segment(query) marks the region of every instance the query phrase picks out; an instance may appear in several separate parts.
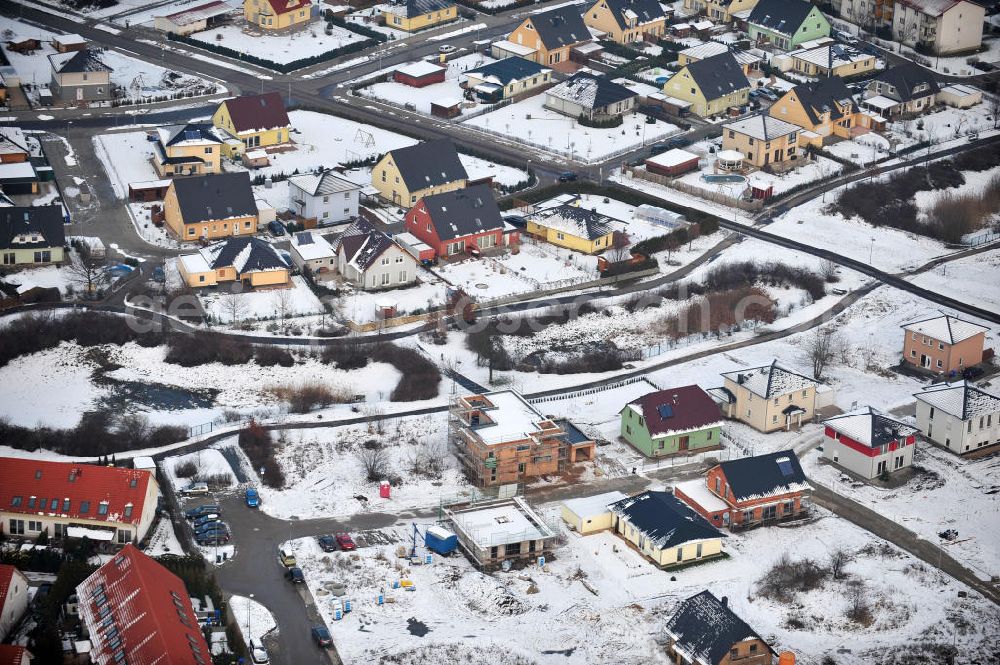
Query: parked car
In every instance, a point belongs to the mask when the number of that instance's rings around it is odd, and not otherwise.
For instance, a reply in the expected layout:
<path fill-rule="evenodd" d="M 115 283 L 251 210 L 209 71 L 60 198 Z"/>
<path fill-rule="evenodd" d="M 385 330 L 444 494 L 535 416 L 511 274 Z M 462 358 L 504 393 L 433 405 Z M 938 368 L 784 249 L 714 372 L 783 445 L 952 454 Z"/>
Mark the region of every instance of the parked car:
<path fill-rule="evenodd" d="M 184 515 L 189 519 L 196 519 L 210 514 L 221 515 L 221 509 L 218 505 L 204 504 L 203 505 L 190 509 Z"/>
<path fill-rule="evenodd" d="M 245 492 L 245 502 L 248 507 L 254 508 L 258 508 L 260 505 L 260 498 L 258 493 L 256 489 L 252 487 L 248 487 Z"/>
<path fill-rule="evenodd" d="M 289 567 L 296 566 L 297 561 L 293 552 L 288 548 L 282 545 L 279 549 L 279 559 L 282 565 Z"/>
<path fill-rule="evenodd" d="M 571 171 L 567 171 L 559 174 L 558 178 L 559 182 L 568 182 L 575 181 L 579 178 L 576 173 Z"/>
<path fill-rule="evenodd" d="M 513 226 L 517 228 L 525 228 L 527 225 L 527 219 L 520 215 L 512 214 L 508 214 L 503 216 L 503 220 Z"/>
<path fill-rule="evenodd" d="M 441 45 L 438 49 L 439 53 L 446 54 L 454 53 L 456 51 L 456 47 L 452 45 L 447 44 Z"/>
<path fill-rule="evenodd" d="M 228 526 L 224 523 L 220 521 L 214 521 L 206 523 L 199 526 L 195 527 L 195 534 L 204 534 L 213 531 L 228 531 Z"/>
<path fill-rule="evenodd" d="M 203 494 L 208 493 L 209 489 L 207 483 L 203 482 L 193 482 L 181 491 L 184 493 L 189 494 Z"/>
<path fill-rule="evenodd" d="M 257 665 L 265 665 L 270 663 L 268 654 L 265 648 L 261 645 L 257 644 L 251 639 L 249 645 L 249 649 L 252 662 Z"/>
<path fill-rule="evenodd" d="M 214 522 L 219 520 L 220 515 L 216 513 L 210 513 L 197 518 L 196 518 L 193 523 L 195 529 L 197 529 L 203 525 L 207 523 Z"/>
<path fill-rule="evenodd" d="M 768 88 L 765 87 L 757 89 L 759 93 L 769 100 L 773 101 L 777 101 L 779 97 L 775 92 Z"/>
<path fill-rule="evenodd" d="M 323 648 L 328 648 L 332 646 L 332 638 L 328 629 L 324 626 L 313 626 L 311 629 L 311 634 L 317 645 Z"/>
<path fill-rule="evenodd" d="M 286 579 L 287 579 L 294 584 L 305 583 L 304 575 L 301 568 L 296 567 L 291 567 L 285 574 Z"/>
<path fill-rule="evenodd" d="M 230 539 L 229 533 L 220 533 L 214 532 L 202 536 L 196 537 L 197 544 L 204 546 L 219 545 L 223 545 L 228 543 Z"/>
<path fill-rule="evenodd" d="M 330 552 L 338 550 L 336 539 L 330 535 L 322 535 L 317 538 L 317 541 L 321 549 L 325 552 Z"/>
<path fill-rule="evenodd" d="M 153 268 L 151 275 L 152 280 L 159 283 L 164 283 L 166 280 L 164 268 L 161 266 L 157 266 Z"/>
<path fill-rule="evenodd" d="M 430 268 L 433 266 L 438 264 L 438 260 L 436 257 L 432 259 L 421 259 L 420 264 L 425 268 Z"/>
<path fill-rule="evenodd" d="M 356 550 L 356 545 L 350 535 L 345 532 L 339 532 L 334 536 L 341 550 L 348 551 Z"/>
<path fill-rule="evenodd" d="M 839 30 L 834 30 L 833 35 L 836 39 L 846 44 L 855 45 L 859 43 L 859 40 L 853 35 L 845 31 Z"/>
<path fill-rule="evenodd" d="M 273 220 L 268 223 L 268 228 L 273 235 L 278 236 L 284 236 L 286 232 L 284 225 L 278 220 Z"/>

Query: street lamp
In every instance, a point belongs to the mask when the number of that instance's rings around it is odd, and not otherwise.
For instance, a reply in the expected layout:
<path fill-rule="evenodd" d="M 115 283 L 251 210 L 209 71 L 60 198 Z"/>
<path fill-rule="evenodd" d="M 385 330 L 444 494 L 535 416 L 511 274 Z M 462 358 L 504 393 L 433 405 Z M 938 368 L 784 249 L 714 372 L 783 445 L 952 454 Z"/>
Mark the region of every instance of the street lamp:
<path fill-rule="evenodd" d="M 250 626 L 251 622 L 251 604 L 254 597 L 254 593 L 250 593 L 249 596 L 247 606 L 247 633 L 246 638 L 252 641 L 251 634 Z"/>
<path fill-rule="evenodd" d="M 873 253 L 873 251 L 874 245 L 876 241 L 875 237 L 871 237 L 870 239 L 871 241 L 870 250 L 869 265 L 872 265 Z"/>

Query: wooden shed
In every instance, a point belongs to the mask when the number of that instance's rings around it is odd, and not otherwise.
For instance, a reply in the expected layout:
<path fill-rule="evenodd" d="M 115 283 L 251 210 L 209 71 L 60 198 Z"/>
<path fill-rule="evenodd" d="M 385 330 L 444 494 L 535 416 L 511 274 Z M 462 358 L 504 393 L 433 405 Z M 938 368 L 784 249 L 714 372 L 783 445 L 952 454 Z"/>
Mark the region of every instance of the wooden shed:
<path fill-rule="evenodd" d="M 667 176 L 675 176 L 698 169 L 699 156 L 683 149 L 675 148 L 649 158 L 645 162 L 646 170 L 651 173 Z"/>
<path fill-rule="evenodd" d="M 51 41 L 52 45 L 58 52 L 63 53 L 75 51 L 80 51 L 86 48 L 88 42 L 84 38 L 76 34 L 69 34 L 67 35 L 60 35 L 53 37 Z"/>
<path fill-rule="evenodd" d="M 444 82 L 447 68 L 431 62 L 421 60 L 399 66 L 393 73 L 393 78 L 396 82 L 413 87 L 419 88 L 436 83 Z"/>
<path fill-rule="evenodd" d="M 462 100 L 454 98 L 447 98 L 431 103 L 431 114 L 437 117 L 446 118 L 453 118 L 459 116 L 461 112 L 461 108 Z"/>
<path fill-rule="evenodd" d="M 129 200 L 135 202 L 143 202 L 163 200 L 171 183 L 169 178 L 164 180 L 144 181 L 129 183 Z"/>

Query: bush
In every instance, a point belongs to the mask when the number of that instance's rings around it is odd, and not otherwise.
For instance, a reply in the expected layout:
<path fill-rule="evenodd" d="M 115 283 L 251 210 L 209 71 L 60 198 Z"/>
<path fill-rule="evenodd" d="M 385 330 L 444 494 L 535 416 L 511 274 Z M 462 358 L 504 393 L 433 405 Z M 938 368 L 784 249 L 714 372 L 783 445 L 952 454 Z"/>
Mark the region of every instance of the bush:
<path fill-rule="evenodd" d="M 602 351 L 589 351 L 567 358 L 543 362 L 537 371 L 542 374 L 568 374 L 615 371 L 622 368 L 626 357 L 623 351 L 616 349 Z"/>
<path fill-rule="evenodd" d="M 187 461 L 176 464 L 174 468 L 174 474 L 180 478 L 191 478 L 195 476 L 199 470 L 197 465 L 192 459 Z"/>
<path fill-rule="evenodd" d="M 586 127 L 602 129 L 613 128 L 621 126 L 624 122 L 623 117 L 619 115 L 604 119 L 596 119 L 588 118 L 586 115 L 582 114 L 577 117 L 577 121 L 579 125 Z"/>
<path fill-rule="evenodd" d="M 796 561 L 792 561 L 786 552 L 759 581 L 757 587 L 760 594 L 766 597 L 783 602 L 791 602 L 796 593 L 810 591 L 821 587 L 828 574 L 826 570 L 811 559 L 807 558 Z"/>
<path fill-rule="evenodd" d="M 187 439 L 187 429 L 179 426 L 167 426 L 149 427 L 138 433 L 119 427 L 119 422 L 126 418 L 128 414 L 110 414 L 106 412 L 88 412 L 83 414 L 77 426 L 71 429 L 53 429 L 42 427 L 24 428 L 0 419 L 0 442 L 15 448 L 30 451 L 45 450 L 73 456 L 101 456 L 123 451 L 159 447 Z"/>
<path fill-rule="evenodd" d="M 254 353 L 254 359 L 257 364 L 263 367 L 272 367 L 276 365 L 283 367 L 292 367 L 295 363 L 294 357 L 285 349 L 275 346 L 261 346 L 256 349 Z"/>
<path fill-rule="evenodd" d="M 285 481 L 283 471 L 274 456 L 274 443 L 270 431 L 263 428 L 256 421 L 252 420 L 247 428 L 241 431 L 238 437 L 238 444 L 247 456 L 255 470 L 263 470 L 262 481 L 266 486 L 278 489 L 283 488 Z"/>
<path fill-rule="evenodd" d="M 751 286 L 762 283 L 772 286 L 796 287 L 807 291 L 815 301 L 825 296 L 825 280 L 821 275 L 802 268 L 775 262 L 742 261 L 717 265 L 710 269 L 701 283 L 708 291 L 718 292 Z"/>
<path fill-rule="evenodd" d="M 366 344 L 358 342 L 351 342 L 343 344 L 337 344 L 324 349 L 321 359 L 324 364 L 335 364 L 339 369 L 346 370 L 360 369 L 366 366 L 369 360 L 369 351 Z"/>
<path fill-rule="evenodd" d="M 381 344 L 373 348 L 371 355 L 372 360 L 393 365 L 402 375 L 390 396 L 391 401 L 402 402 L 430 399 L 437 396 L 441 375 L 436 365 L 414 349 L 397 346 L 393 344 Z"/>
<path fill-rule="evenodd" d="M 333 390 L 323 383 L 319 382 L 312 382 L 294 386 L 273 387 L 269 390 L 279 398 L 289 403 L 289 409 L 295 413 L 306 413 L 315 408 L 323 408 L 335 403 L 346 403 L 350 401 L 350 395 L 344 390 Z"/>
<path fill-rule="evenodd" d="M 165 362 L 185 367 L 192 367 L 217 362 L 227 365 L 240 365 L 245 364 L 254 357 L 253 347 L 249 344 L 225 339 L 216 334 L 196 334 L 188 335 L 174 334 L 168 340 L 168 350 L 165 358 Z"/>

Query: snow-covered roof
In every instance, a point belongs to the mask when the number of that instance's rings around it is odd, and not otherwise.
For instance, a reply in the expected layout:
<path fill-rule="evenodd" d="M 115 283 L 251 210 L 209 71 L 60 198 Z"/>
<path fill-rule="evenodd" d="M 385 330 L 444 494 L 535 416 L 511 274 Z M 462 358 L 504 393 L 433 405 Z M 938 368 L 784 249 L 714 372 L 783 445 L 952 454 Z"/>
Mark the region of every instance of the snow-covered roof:
<path fill-rule="evenodd" d="M 809 491 L 811 487 L 808 483 L 794 450 L 789 449 L 780 451 L 721 462 L 719 466 L 732 493 L 732 497 L 736 502 L 755 501 L 793 493 Z"/>
<path fill-rule="evenodd" d="M 891 109 L 900 104 L 901 103 L 881 95 L 876 95 L 871 97 L 866 98 L 861 102 L 865 105 L 873 107 L 883 111 Z"/>
<path fill-rule="evenodd" d="M 335 253 L 331 245 L 320 235 L 311 231 L 304 231 L 293 234 L 291 241 L 291 246 L 299 255 L 304 261 L 329 258 L 334 258 Z"/>
<path fill-rule="evenodd" d="M 29 160 L 24 162 L 18 162 L 0 163 L 0 180 L 15 179 L 21 179 L 28 178 L 33 179 L 37 176 L 34 167 Z"/>
<path fill-rule="evenodd" d="M 293 184 L 310 196 L 323 196 L 331 194 L 360 190 L 360 186 L 338 175 L 332 171 L 328 170 L 318 173 L 308 173 L 292 176 L 288 179 L 289 183 Z"/>
<path fill-rule="evenodd" d="M 954 95 L 963 97 L 974 96 L 981 93 L 980 90 L 972 86 L 961 84 L 952 84 L 941 88 L 940 93 L 948 93 Z"/>
<path fill-rule="evenodd" d="M 539 432 L 542 428 L 540 423 L 548 420 L 518 393 L 512 390 L 503 390 L 480 395 L 492 406 L 481 407 L 489 421 L 473 427 L 476 435 L 487 445 L 493 445 L 509 441 L 528 439 L 534 433 Z"/>
<path fill-rule="evenodd" d="M 707 521 L 671 493 L 664 491 L 646 491 L 611 504 L 610 511 L 626 521 L 650 541 L 650 545 L 657 550 L 684 545 L 692 542 L 718 539 L 726 537 Z"/>
<path fill-rule="evenodd" d="M 954 7 L 960 4 L 961 0 L 899 0 L 899 4 L 910 7 L 920 12 L 929 16 L 936 17 L 940 16 Z"/>
<path fill-rule="evenodd" d="M 579 517 L 584 519 L 609 512 L 609 505 L 626 498 L 625 494 L 619 491 L 612 491 L 596 495 L 571 499 L 564 501 L 562 505 Z"/>
<path fill-rule="evenodd" d="M 762 58 L 744 50 L 732 48 L 726 45 L 716 41 L 708 41 L 679 51 L 678 56 L 683 55 L 692 60 L 700 60 L 715 56 L 730 51 L 740 64 L 751 64 L 761 61 Z"/>
<path fill-rule="evenodd" d="M 419 60 L 414 62 L 406 63 L 395 68 L 395 72 L 416 78 L 440 72 L 447 69 L 439 64 L 423 60 Z"/>
<path fill-rule="evenodd" d="M 198 253 L 193 254 L 183 254 L 177 257 L 184 271 L 189 274 L 207 272 L 211 271 L 211 267 L 205 257 Z"/>
<path fill-rule="evenodd" d="M 725 600 L 720 601 L 709 591 L 705 590 L 681 602 L 666 624 L 665 631 L 672 640 L 672 648 L 684 657 L 686 662 L 702 665 L 717 665 L 729 656 L 730 649 L 737 643 L 753 639 L 764 641 L 756 632 L 729 608 Z"/>
<path fill-rule="evenodd" d="M 982 333 L 989 331 L 988 327 L 964 320 L 940 312 L 938 315 L 909 322 L 900 326 L 905 330 L 927 336 L 935 340 L 951 344 L 955 344 Z"/>
<path fill-rule="evenodd" d="M 697 154 L 678 148 L 673 148 L 663 153 L 650 157 L 645 162 L 665 167 L 670 167 L 677 166 L 700 158 Z"/>
<path fill-rule="evenodd" d="M 482 507 L 451 513 L 451 518 L 456 529 L 462 532 L 480 547 L 497 546 L 529 540 L 541 540 L 554 537 L 554 533 L 523 499 L 516 497 L 508 501 L 497 502 Z"/>
<path fill-rule="evenodd" d="M 74 45 L 86 44 L 86 40 L 78 34 L 72 33 L 70 34 L 58 35 L 53 37 L 53 41 L 65 46 Z"/>
<path fill-rule="evenodd" d="M 918 429 L 894 419 L 879 411 L 869 406 L 824 420 L 824 425 L 862 444 L 872 447 L 879 447 L 905 438 L 915 433 Z"/>
<path fill-rule="evenodd" d="M 570 78 L 546 91 L 546 95 L 574 103 L 585 109 L 592 110 L 603 108 L 609 105 L 635 97 L 636 93 L 627 88 L 612 81 L 603 76 L 598 76 L 585 72 L 579 72 Z"/>
<path fill-rule="evenodd" d="M 874 56 L 850 47 L 838 44 L 829 44 L 821 46 L 789 52 L 791 57 L 825 68 L 832 68 L 873 58 Z"/>
<path fill-rule="evenodd" d="M 595 240 L 624 228 L 623 222 L 593 210 L 577 205 L 564 204 L 555 207 L 542 209 L 530 216 L 529 220 L 540 226 L 558 231 L 588 240 Z"/>
<path fill-rule="evenodd" d="M 176 25 L 182 26 L 197 22 L 233 11 L 233 8 L 227 3 L 222 0 L 216 1 L 190 8 L 170 14 L 164 17 Z"/>
<path fill-rule="evenodd" d="M 728 505 L 709 490 L 703 478 L 697 478 L 691 480 L 679 483 L 674 486 L 675 496 L 679 490 L 685 496 L 692 500 L 707 512 L 720 512 L 728 509 Z"/>
<path fill-rule="evenodd" d="M 80 526 L 69 525 L 67 528 L 67 537 L 80 538 L 86 537 L 90 540 L 95 541 L 106 541 L 110 542 L 115 537 L 116 529 L 106 529 L 92 528 Z"/>
<path fill-rule="evenodd" d="M 519 56 L 525 57 L 533 54 L 538 50 L 533 48 L 515 43 L 507 40 L 500 40 L 492 44 L 499 50 Z"/>
<path fill-rule="evenodd" d="M 771 141 L 799 131 L 800 127 L 791 123 L 772 117 L 766 114 L 762 114 L 724 125 L 724 128 L 753 138 L 762 141 Z"/>
<path fill-rule="evenodd" d="M 816 386 L 817 382 L 813 379 L 781 367 L 775 361 L 769 365 L 723 373 L 722 376 L 731 380 L 737 384 L 746 388 L 751 392 L 767 399 Z"/>
<path fill-rule="evenodd" d="M 925 387 L 921 392 L 914 395 L 916 399 L 964 421 L 985 415 L 1000 412 L 1000 396 L 989 393 L 965 380 L 951 383 L 938 383 Z"/>

